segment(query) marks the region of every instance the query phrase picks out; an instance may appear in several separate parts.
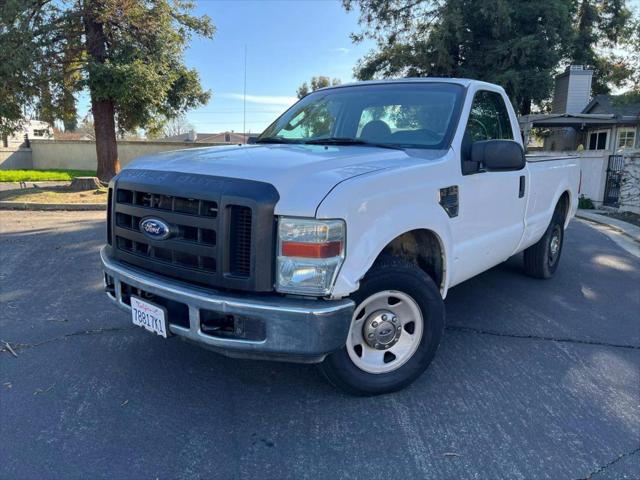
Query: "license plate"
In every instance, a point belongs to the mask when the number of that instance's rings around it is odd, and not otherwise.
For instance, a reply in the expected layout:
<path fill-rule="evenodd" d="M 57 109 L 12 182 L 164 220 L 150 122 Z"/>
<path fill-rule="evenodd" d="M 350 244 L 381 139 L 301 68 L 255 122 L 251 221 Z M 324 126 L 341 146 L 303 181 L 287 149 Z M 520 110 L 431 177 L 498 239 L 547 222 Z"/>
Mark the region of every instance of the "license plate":
<path fill-rule="evenodd" d="M 167 338 L 167 334 L 166 309 L 162 307 L 142 300 L 133 296 L 129 298 L 131 303 L 132 320 L 134 324 L 140 326 L 165 338 Z"/>

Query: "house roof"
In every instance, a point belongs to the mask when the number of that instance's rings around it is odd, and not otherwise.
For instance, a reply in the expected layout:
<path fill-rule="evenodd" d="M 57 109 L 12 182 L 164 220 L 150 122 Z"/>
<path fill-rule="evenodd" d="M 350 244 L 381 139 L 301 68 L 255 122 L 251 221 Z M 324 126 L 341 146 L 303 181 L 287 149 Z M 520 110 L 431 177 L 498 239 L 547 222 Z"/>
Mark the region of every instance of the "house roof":
<path fill-rule="evenodd" d="M 616 118 L 633 117 L 640 117 L 640 101 L 623 101 L 623 95 L 619 95 L 597 94 L 592 100 L 584 109 L 582 113 L 587 114 L 596 114 L 600 113 L 613 114 Z"/>
<path fill-rule="evenodd" d="M 632 125 L 640 122 L 640 102 L 632 101 L 616 101 L 620 96 L 600 94 L 595 96 L 591 102 L 583 109 L 582 113 L 535 114 L 518 117 L 521 126 L 551 127 L 572 127 L 581 129 L 587 126 L 601 126 L 621 124 L 626 125 Z"/>

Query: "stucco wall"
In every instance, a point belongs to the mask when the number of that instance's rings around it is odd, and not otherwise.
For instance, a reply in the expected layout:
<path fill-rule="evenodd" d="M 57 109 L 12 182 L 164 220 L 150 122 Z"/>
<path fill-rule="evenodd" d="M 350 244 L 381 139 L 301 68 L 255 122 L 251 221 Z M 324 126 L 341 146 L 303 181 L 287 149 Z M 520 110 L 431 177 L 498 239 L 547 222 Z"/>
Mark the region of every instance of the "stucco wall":
<path fill-rule="evenodd" d="M 14 147 L 0 147 L 0 169 L 4 170 L 13 169 L 32 169 L 32 153 L 31 149 Z"/>
<path fill-rule="evenodd" d="M 58 140 L 54 141 L 31 141 L 33 169 L 69 169 L 96 170 L 97 165 L 95 141 Z M 140 141 L 119 141 L 118 146 L 118 154 L 121 166 L 125 166 L 132 160 L 140 156 L 166 151 L 197 147 L 216 146 L 221 144 L 214 144 Z"/>
<path fill-rule="evenodd" d="M 580 193 L 591 199 L 597 206 L 601 206 L 604 196 L 606 173 L 608 164 L 609 152 L 584 151 L 586 152 L 580 152 L 581 184 Z"/>

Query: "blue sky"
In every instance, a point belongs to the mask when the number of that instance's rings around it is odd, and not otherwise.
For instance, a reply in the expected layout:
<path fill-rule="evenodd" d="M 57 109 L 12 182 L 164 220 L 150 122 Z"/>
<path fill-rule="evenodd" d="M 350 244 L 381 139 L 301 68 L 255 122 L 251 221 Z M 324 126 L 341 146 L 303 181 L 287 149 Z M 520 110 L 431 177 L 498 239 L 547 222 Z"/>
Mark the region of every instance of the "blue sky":
<path fill-rule="evenodd" d="M 294 101 L 296 88 L 316 74 L 339 78 L 344 82 L 353 80 L 353 68 L 359 58 L 372 48 L 372 43 L 353 45 L 348 35 L 358 29 L 356 12 L 347 13 L 339 1 L 325 0 L 275 1 L 271 0 L 257 1 L 236 0 L 232 1 L 198 1 L 196 13 L 209 15 L 218 30 L 213 40 L 194 39 L 185 54 L 186 63 L 199 71 L 203 86 L 214 93 L 207 106 L 188 112 L 187 119 L 199 132 L 242 131 L 242 101 L 244 70 L 244 46 L 247 45 L 247 130 L 253 133 L 261 131 Z"/>

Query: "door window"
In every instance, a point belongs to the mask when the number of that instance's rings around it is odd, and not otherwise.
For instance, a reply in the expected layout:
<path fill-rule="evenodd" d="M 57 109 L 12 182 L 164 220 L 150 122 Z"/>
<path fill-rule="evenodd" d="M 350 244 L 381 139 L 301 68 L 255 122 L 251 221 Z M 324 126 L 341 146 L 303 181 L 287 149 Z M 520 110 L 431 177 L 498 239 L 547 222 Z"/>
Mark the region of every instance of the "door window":
<path fill-rule="evenodd" d="M 505 140 L 513 140 L 513 134 L 507 108 L 501 95 L 496 92 L 481 90 L 476 93 L 474 97 L 472 106 L 465 132 L 465 137 L 471 142 L 496 139 Z"/>

